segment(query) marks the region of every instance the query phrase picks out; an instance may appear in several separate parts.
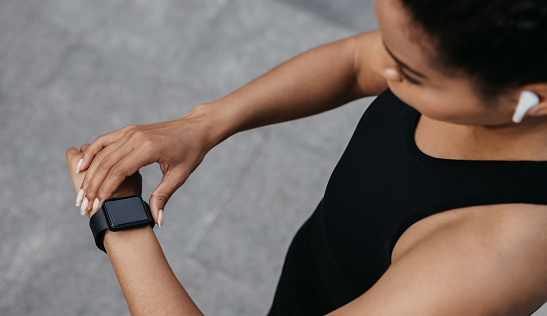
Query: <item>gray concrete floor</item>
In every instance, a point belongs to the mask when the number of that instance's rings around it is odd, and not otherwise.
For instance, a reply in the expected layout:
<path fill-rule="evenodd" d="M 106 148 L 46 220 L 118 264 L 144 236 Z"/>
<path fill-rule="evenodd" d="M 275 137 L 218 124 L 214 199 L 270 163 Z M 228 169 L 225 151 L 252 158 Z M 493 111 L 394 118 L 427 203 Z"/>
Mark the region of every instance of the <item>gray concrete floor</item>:
<path fill-rule="evenodd" d="M 74 197 L 64 157 L 66 147 L 91 142 L 97 136 L 130 124 L 154 122 L 180 117 L 194 106 L 226 94 L 290 57 L 321 44 L 376 27 L 371 1 L 275 0 L 0 0 L 0 200 L 2 204 L 0 227 L 0 315 L 129 315 L 122 293 L 106 256 L 95 248 L 87 222 L 73 205 Z M 354 126 L 370 100 L 362 100 L 323 115 L 239 134 L 214 149 L 182 188 L 172 198 L 166 210 L 164 227 L 157 235 L 174 271 L 206 315 L 261 315 L 269 309 L 285 252 L 294 233 L 319 201 L 331 171 L 348 141 Z M 144 168 L 145 196 L 149 196 L 162 175 L 156 166 Z"/>

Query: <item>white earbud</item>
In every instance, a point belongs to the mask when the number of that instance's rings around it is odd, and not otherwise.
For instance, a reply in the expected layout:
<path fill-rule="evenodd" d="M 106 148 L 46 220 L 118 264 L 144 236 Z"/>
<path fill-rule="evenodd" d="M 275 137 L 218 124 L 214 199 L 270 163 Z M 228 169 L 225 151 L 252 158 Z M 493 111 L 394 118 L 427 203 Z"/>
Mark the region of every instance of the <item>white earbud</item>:
<path fill-rule="evenodd" d="M 517 107 L 515 111 L 512 119 L 514 123 L 520 123 L 528 111 L 539 103 L 539 97 L 532 91 L 525 90 L 521 92 L 521 93 Z"/>

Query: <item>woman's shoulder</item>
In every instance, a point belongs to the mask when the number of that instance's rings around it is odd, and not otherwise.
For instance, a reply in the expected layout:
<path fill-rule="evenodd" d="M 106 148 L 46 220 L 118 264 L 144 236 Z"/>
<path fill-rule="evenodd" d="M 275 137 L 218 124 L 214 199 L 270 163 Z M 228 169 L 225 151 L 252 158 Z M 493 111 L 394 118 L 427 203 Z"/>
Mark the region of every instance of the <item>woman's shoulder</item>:
<path fill-rule="evenodd" d="M 529 315 L 547 301 L 547 234 L 544 229 L 547 224 L 547 206 L 522 204 L 499 204 L 501 205 L 479 206 L 452 210 L 435 214 L 416 223 L 405 232 L 396 245 L 391 266 L 372 288 L 356 299 L 333 313 L 333 315 L 365 314 L 378 315 Z"/>
<path fill-rule="evenodd" d="M 374 57 L 383 47 L 382 37 L 379 30 L 375 30 L 355 35 L 349 39 L 354 45 L 354 65 L 356 73 L 356 77 L 358 85 L 365 96 L 376 96 L 383 92 L 388 87 L 386 79 L 373 70 L 377 61 Z"/>
<path fill-rule="evenodd" d="M 547 300 L 547 205 L 519 204 L 501 204 L 497 205 L 476 206 L 442 212 L 421 220 L 409 228 L 399 239 L 393 253 L 393 266 L 407 266 L 420 265 L 425 266 L 428 272 L 437 276 L 433 280 L 448 285 L 457 297 L 474 304 L 484 304 L 485 310 L 498 310 L 500 315 L 505 315 L 507 311 L 521 312 L 537 308 Z M 407 273 L 413 273 L 413 269 L 409 269 Z"/>

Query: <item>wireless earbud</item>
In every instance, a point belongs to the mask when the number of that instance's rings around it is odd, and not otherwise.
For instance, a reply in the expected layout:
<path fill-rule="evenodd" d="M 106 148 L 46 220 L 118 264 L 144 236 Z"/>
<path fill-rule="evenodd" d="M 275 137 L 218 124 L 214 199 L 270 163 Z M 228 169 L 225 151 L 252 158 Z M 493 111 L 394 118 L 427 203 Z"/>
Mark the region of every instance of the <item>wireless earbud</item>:
<path fill-rule="evenodd" d="M 514 123 L 520 123 L 528 111 L 539 103 L 539 97 L 532 91 L 525 90 L 521 92 L 521 93 L 517 107 L 515 111 L 512 119 Z"/>

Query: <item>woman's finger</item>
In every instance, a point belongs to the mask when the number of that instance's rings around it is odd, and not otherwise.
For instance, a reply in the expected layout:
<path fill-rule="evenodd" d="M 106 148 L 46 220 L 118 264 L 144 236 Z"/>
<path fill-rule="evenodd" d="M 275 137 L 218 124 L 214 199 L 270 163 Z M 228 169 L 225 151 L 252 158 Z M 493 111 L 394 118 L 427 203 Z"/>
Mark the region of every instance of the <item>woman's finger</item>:
<path fill-rule="evenodd" d="M 120 168 L 118 163 L 121 161 L 134 150 L 134 147 L 128 143 L 125 139 L 121 139 L 109 146 L 97 155 L 90 167 L 89 167 L 85 178 L 82 184 L 82 189 L 88 202 L 87 210 L 92 210 L 94 205 L 96 207 L 100 202 L 110 198 L 112 193 L 117 189 L 117 185 L 123 182 L 126 176 L 133 174 L 139 167 L 131 173 L 122 175 L 116 168 Z M 114 170 L 115 173 L 120 173 L 119 181 L 115 187 L 113 187 L 111 191 L 101 191 L 101 186 L 105 179 Z"/>
<path fill-rule="evenodd" d="M 160 183 L 153 192 L 150 199 L 150 207 L 152 215 L 159 227 L 161 228 L 163 221 L 163 212 L 168 201 L 172 195 L 178 188 L 182 186 L 188 177 L 190 173 L 181 169 L 168 170 L 164 175 Z"/>
<path fill-rule="evenodd" d="M 70 173 L 74 188 L 76 193 L 78 193 L 83 177 L 83 175 L 78 174 L 76 171 L 77 164 L 81 157 L 81 153 L 77 148 L 73 147 L 67 149 L 66 153 L 66 157 Z"/>
<path fill-rule="evenodd" d="M 73 160 L 74 160 L 82 153 L 75 147 L 69 147 L 66 152 L 66 156 L 67 162 L 72 172 L 72 168 Z M 77 165 L 77 162 L 76 163 Z M 75 169 L 74 170 L 75 172 Z"/>
<path fill-rule="evenodd" d="M 87 173 L 85 178 L 82 184 L 82 189 L 86 190 L 88 187 L 91 179 L 93 179 L 97 171 L 103 160 L 108 158 L 112 153 L 116 151 L 129 140 L 125 137 L 121 138 L 105 147 L 99 152 L 95 155 L 92 162 L 87 168 Z M 81 147 L 81 151 L 83 151 L 83 155 L 85 155 L 91 145 L 88 144 Z M 83 161 L 83 157 L 78 163 L 80 168 L 78 171 L 83 170 L 81 167 L 81 161 Z"/>
<path fill-rule="evenodd" d="M 85 170 L 90 166 L 96 155 L 100 152 L 106 147 L 117 141 L 130 131 L 136 128 L 135 126 L 131 125 L 116 131 L 100 136 L 90 145 L 84 149 L 82 145 L 83 156 L 81 162 L 79 165 L 78 171 Z"/>
<path fill-rule="evenodd" d="M 149 164 L 145 159 L 142 154 L 137 151 L 133 151 L 118 162 L 110 171 L 101 183 L 97 196 L 100 202 L 101 202 L 111 197 L 112 195 L 127 178 L 137 173 L 140 168 Z"/>
<path fill-rule="evenodd" d="M 88 147 L 89 149 L 90 144 L 84 144 L 84 145 L 80 147 L 80 152 L 84 153 L 87 149 Z"/>

